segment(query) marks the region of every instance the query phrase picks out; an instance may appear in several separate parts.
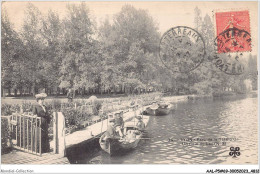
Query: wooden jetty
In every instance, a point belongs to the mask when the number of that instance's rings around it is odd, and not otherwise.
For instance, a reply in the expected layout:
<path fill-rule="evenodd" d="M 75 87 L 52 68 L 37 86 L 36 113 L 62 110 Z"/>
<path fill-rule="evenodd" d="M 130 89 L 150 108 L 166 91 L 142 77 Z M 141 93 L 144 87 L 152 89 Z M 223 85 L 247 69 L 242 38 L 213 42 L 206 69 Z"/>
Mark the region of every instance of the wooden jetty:
<path fill-rule="evenodd" d="M 1 155 L 1 163 L 4 164 L 68 164 L 70 163 L 66 156 L 64 157 L 58 154 L 51 153 L 43 153 L 41 156 L 24 152 L 18 150 L 14 150 L 7 154 Z"/>
<path fill-rule="evenodd" d="M 2 155 L 1 160 L 3 165 L 4 164 L 69 164 L 69 160 L 63 155 L 52 152 L 50 153 L 43 153 L 40 155 L 27 153 L 19 150 L 13 150 L 13 151 L 7 154 Z M 65 136 L 65 143 L 66 149 L 71 148 L 81 143 L 91 141 L 97 138 L 103 134 L 107 129 L 108 121 L 108 119 L 104 119 L 104 120 L 88 126 L 84 129 Z M 134 117 L 140 113 L 141 113 L 142 108 L 138 108 L 140 109 L 134 109 L 131 111 L 125 111 L 125 112 L 123 116 L 123 120 L 126 122 L 130 122 L 135 120 Z M 149 120 L 149 116 L 143 116 L 143 120 L 144 119 L 147 124 Z M 55 146 L 55 142 L 51 140 L 50 145 L 53 150 Z"/>
<path fill-rule="evenodd" d="M 73 147 L 75 145 L 79 144 L 83 142 L 90 141 L 101 136 L 107 129 L 108 121 L 108 119 L 105 119 L 92 125 L 86 127 L 85 129 L 77 131 L 73 133 L 68 135 L 65 137 L 66 147 L 67 148 Z M 135 111 L 129 111 L 124 113 L 123 119 L 125 122 L 132 121 L 133 118 L 140 113 L 141 113 L 142 108 L 140 108 Z M 143 120 L 144 119 L 149 119 L 149 116 L 144 116 Z M 51 142 L 51 146 L 53 146 L 53 142 Z"/>

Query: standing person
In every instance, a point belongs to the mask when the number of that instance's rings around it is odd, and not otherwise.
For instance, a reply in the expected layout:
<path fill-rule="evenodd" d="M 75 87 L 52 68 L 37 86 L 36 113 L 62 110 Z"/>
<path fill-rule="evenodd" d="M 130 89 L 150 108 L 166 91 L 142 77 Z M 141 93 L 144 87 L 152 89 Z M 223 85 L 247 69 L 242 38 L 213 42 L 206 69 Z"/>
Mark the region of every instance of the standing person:
<path fill-rule="evenodd" d="M 68 91 L 67 95 L 68 101 L 68 102 L 72 102 L 74 97 L 74 91 L 70 88 Z"/>
<path fill-rule="evenodd" d="M 50 117 L 48 113 L 45 105 L 44 104 L 44 100 L 47 96 L 47 94 L 45 93 L 42 93 L 35 95 L 37 103 L 33 107 L 33 114 L 36 115 L 38 116 L 36 117 L 41 117 L 41 125 L 40 129 L 41 133 L 41 152 L 44 153 L 48 152 L 50 149 L 49 139 L 48 134 L 48 125 L 50 122 Z"/>

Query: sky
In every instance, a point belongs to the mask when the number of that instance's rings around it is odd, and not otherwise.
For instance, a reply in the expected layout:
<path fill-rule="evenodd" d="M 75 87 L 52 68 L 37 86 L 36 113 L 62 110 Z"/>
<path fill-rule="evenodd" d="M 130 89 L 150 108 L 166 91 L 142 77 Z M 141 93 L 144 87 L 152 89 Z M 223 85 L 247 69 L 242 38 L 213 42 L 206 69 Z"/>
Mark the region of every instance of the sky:
<path fill-rule="evenodd" d="M 158 25 L 160 33 L 162 34 L 168 30 L 173 27 L 180 26 L 185 26 L 194 27 L 194 8 L 197 7 L 201 10 L 203 18 L 207 14 L 213 19 L 214 13 L 217 11 L 234 11 L 249 10 L 250 20 L 250 31 L 252 38 L 252 54 L 256 55 L 258 51 L 258 39 L 257 41 L 258 35 L 257 30 L 258 24 L 257 15 L 258 11 L 258 7 L 257 2 L 213 2 L 144 2 L 121 2 L 123 1 L 111 2 L 108 1 L 104 2 L 85 2 L 90 11 L 91 18 L 96 20 L 97 24 L 98 24 L 106 18 L 113 19 L 113 15 L 117 13 L 121 10 L 122 6 L 126 4 L 130 4 L 138 9 L 145 9 L 151 15 Z M 28 2 L 24 1 L 19 2 L 2 2 L 2 13 L 4 9 L 7 13 L 16 30 L 20 30 L 24 19 L 24 11 Z M 58 13 L 62 19 L 66 14 L 66 5 L 69 3 L 73 3 L 77 4 L 81 2 L 46 1 L 40 2 L 30 2 L 33 4 L 45 15 L 47 14 L 50 9 Z M 214 31 L 215 29 L 216 22 L 214 21 Z"/>

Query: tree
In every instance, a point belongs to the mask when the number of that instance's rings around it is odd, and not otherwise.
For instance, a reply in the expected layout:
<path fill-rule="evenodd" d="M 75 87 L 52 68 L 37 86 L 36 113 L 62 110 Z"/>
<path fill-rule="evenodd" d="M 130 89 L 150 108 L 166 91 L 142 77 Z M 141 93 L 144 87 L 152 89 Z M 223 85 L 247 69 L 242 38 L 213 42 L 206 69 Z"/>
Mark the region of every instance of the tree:
<path fill-rule="evenodd" d="M 195 15 L 194 20 L 195 28 L 198 32 L 202 27 L 203 29 L 202 25 L 202 22 L 201 11 L 197 6 L 194 10 L 194 17 Z"/>
<path fill-rule="evenodd" d="M 109 71 L 109 75 L 103 81 L 106 86 L 123 84 L 128 87 L 129 87 L 131 92 L 140 87 L 144 88 L 145 84 L 143 82 L 148 83 L 147 79 L 143 79 L 143 74 L 150 72 L 155 68 L 149 69 L 151 66 L 151 60 L 149 60 L 154 58 L 158 51 L 158 47 L 159 37 L 158 29 L 156 25 L 153 20 L 145 10 L 138 10 L 133 7 L 129 5 L 124 5 L 120 12 L 114 16 L 113 22 L 111 25 L 108 20 L 108 18 L 100 28 L 100 35 L 99 39 L 104 48 L 103 56 L 106 61 L 106 67 Z M 116 81 L 115 79 L 120 79 Z"/>
<path fill-rule="evenodd" d="M 95 87 L 95 79 L 93 78 L 93 74 L 100 65 L 101 61 L 99 61 L 100 58 L 97 47 L 98 47 L 98 43 L 93 39 L 94 31 L 94 23 L 89 17 L 89 11 L 84 2 L 79 5 L 68 5 L 67 7 L 68 13 L 62 23 L 63 27 L 63 38 L 61 47 L 63 48 L 62 60 L 60 70 L 60 88 L 73 88 L 74 90 L 81 89 L 85 87 Z"/>
<path fill-rule="evenodd" d="M 22 59 L 23 51 L 23 44 L 20 38 L 19 37 L 18 33 L 13 30 L 13 27 L 9 20 L 7 13 L 4 11 L 2 12 L 1 25 L 1 30 L 2 28 L 1 37 L 1 51 L 2 49 L 1 58 L 2 56 L 1 63 L 1 72 L 2 82 L 1 80 L 2 89 L 7 88 L 9 89 L 9 95 L 10 93 L 10 88 L 15 87 L 19 84 L 21 85 L 25 84 L 24 77 L 23 79 L 22 73 L 24 69 L 21 59 Z M 2 93 L 5 95 L 5 92 Z"/>
<path fill-rule="evenodd" d="M 251 52 L 249 55 L 247 66 L 247 69 L 245 73 L 246 75 L 245 79 L 250 79 L 252 82 L 252 88 L 253 90 L 257 90 L 258 89 L 257 86 L 258 75 L 257 64 L 257 56 L 252 56 Z"/>
<path fill-rule="evenodd" d="M 43 51 L 44 57 L 42 64 L 43 69 L 42 67 L 41 73 L 45 82 L 45 87 L 48 88 L 57 88 L 59 85 L 59 68 L 61 65 L 63 50 L 61 46 L 62 42 L 62 33 L 61 22 L 58 14 L 53 12 L 54 11 L 49 11 L 47 17 L 42 20 L 42 27 L 40 33 L 41 34 L 43 38 L 43 42 L 45 43 Z"/>
<path fill-rule="evenodd" d="M 32 4 L 28 2 L 27 8 L 25 12 L 26 17 L 23 26 L 21 34 L 22 40 L 24 44 L 24 54 L 23 59 L 24 65 L 22 66 L 26 68 L 23 72 L 23 76 L 28 77 L 27 85 L 30 89 L 32 86 L 32 91 L 33 95 L 36 93 L 38 88 L 42 88 L 45 86 L 45 82 L 46 82 L 43 78 L 42 70 L 44 69 L 45 56 L 43 53 L 44 47 L 45 45 L 43 37 L 40 31 L 42 30 L 42 15 L 38 9 Z"/>

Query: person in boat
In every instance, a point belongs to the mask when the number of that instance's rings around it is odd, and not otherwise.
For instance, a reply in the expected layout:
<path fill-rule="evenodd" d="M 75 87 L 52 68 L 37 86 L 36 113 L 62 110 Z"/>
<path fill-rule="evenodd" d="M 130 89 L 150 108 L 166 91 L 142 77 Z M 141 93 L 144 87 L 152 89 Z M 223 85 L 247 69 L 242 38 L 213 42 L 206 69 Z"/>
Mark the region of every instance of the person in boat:
<path fill-rule="evenodd" d="M 151 108 L 158 108 L 158 103 L 154 101 L 153 103 L 152 101 L 152 105 Z"/>
<path fill-rule="evenodd" d="M 116 131 L 115 119 L 113 118 L 112 117 L 109 121 L 109 124 L 107 128 L 107 131 L 106 131 L 104 139 L 111 138 L 120 138 L 120 135 L 119 137 Z"/>
<path fill-rule="evenodd" d="M 141 116 L 138 116 L 136 117 L 138 121 L 136 124 L 137 129 L 140 131 L 144 131 L 145 127 L 145 123 L 143 121 Z"/>
<path fill-rule="evenodd" d="M 123 113 L 121 112 L 117 112 L 119 113 L 115 113 L 115 126 L 116 130 L 121 137 L 123 137 L 123 135 L 122 131 L 124 126 L 124 122 L 122 117 Z"/>
<path fill-rule="evenodd" d="M 109 120 L 109 124 L 105 133 L 101 136 L 100 140 L 103 142 L 105 142 L 106 146 L 107 149 L 108 147 L 108 143 L 109 145 L 108 141 L 109 143 L 108 139 L 119 138 L 121 137 L 117 136 L 116 130 L 115 127 L 115 120 L 114 118 L 110 118 Z"/>
<path fill-rule="evenodd" d="M 48 133 L 48 125 L 50 122 L 50 115 L 49 115 L 46 107 L 44 104 L 44 100 L 47 96 L 47 94 L 45 93 L 42 93 L 35 95 L 37 103 L 33 107 L 33 114 L 36 115 L 38 116 L 36 117 L 41 117 L 41 126 L 40 128 L 36 128 L 39 129 L 36 131 L 41 131 L 41 152 L 44 153 L 49 152 L 50 148 Z"/>
<path fill-rule="evenodd" d="M 165 103 L 159 103 L 158 106 L 159 108 L 163 108 L 163 109 L 168 107 L 169 106 Z"/>

